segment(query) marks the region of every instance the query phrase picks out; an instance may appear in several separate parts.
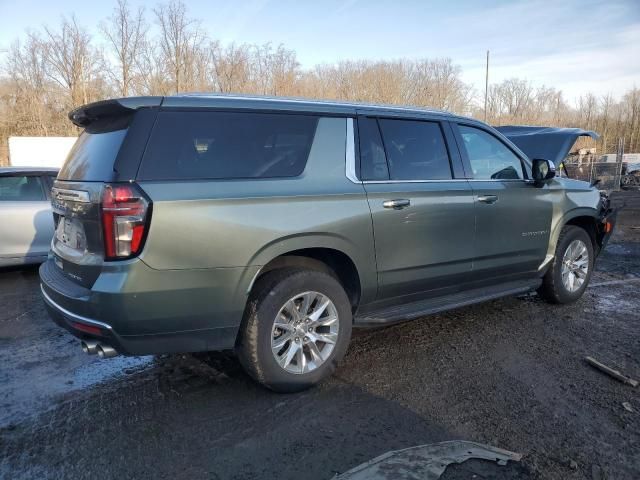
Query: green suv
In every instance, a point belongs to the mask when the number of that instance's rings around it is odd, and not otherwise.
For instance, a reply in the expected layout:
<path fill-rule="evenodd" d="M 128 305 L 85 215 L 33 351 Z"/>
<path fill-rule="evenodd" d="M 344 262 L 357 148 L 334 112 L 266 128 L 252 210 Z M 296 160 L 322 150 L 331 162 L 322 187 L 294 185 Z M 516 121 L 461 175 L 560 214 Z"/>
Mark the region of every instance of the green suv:
<path fill-rule="evenodd" d="M 553 162 L 563 158 L 578 135 L 595 134 L 581 130 L 507 127 L 503 133 L 476 120 L 444 112 L 407 108 L 269 98 L 207 95 L 115 99 L 86 105 L 70 113 L 71 121 L 84 129 L 59 174 L 52 191 L 55 231 L 50 256 L 40 269 L 42 295 L 53 319 L 82 340 L 83 350 L 103 356 L 234 350 L 250 376 L 277 392 L 308 388 L 330 374 L 346 352 L 353 326 L 386 325 L 481 301 L 536 290 L 548 300 L 559 304 L 577 300 L 588 285 L 596 256 L 607 240 L 615 222 L 605 199 L 588 183 L 556 177 Z"/>

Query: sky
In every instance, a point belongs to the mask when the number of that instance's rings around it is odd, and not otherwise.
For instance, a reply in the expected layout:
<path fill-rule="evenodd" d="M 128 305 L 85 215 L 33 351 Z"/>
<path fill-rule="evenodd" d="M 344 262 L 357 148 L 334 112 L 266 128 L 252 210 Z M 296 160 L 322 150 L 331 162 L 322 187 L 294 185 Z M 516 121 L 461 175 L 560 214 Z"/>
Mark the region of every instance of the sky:
<path fill-rule="evenodd" d="M 619 98 L 626 90 L 640 85 L 640 0 L 555 0 L 508 1 L 496 0 L 432 0 L 298 0 L 184 0 L 191 17 L 198 19 L 211 36 L 224 42 L 284 44 L 287 48 L 294 49 L 303 68 L 348 59 L 380 59 L 448 57 L 462 68 L 464 81 L 471 84 L 477 92 L 484 92 L 486 51 L 490 50 L 490 84 L 514 77 L 528 79 L 535 87 L 543 85 L 560 89 L 571 102 L 588 92 Z M 36 30 L 44 24 L 55 26 L 63 15 L 73 15 L 101 41 L 97 25 L 112 12 L 116 0 L 89 1 L 85 0 L 0 0 L 0 52 L 28 30 Z M 151 10 L 157 2 L 130 1 L 132 5 L 145 5 L 151 18 Z"/>

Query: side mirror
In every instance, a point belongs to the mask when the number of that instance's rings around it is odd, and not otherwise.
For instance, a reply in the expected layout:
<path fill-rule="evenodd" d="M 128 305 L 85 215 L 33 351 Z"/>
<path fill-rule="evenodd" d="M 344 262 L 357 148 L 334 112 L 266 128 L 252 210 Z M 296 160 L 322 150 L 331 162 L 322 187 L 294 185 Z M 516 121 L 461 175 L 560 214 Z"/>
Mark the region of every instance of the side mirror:
<path fill-rule="evenodd" d="M 555 177 L 556 173 L 555 165 L 552 161 L 544 159 L 533 159 L 532 164 L 532 173 L 533 179 L 535 184 L 539 186 Z"/>

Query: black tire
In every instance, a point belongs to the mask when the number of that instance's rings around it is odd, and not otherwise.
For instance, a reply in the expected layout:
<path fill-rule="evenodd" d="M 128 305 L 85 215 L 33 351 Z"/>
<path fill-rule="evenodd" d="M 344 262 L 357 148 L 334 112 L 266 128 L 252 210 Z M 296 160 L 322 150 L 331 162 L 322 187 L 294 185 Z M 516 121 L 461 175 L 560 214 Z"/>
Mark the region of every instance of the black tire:
<path fill-rule="evenodd" d="M 269 389 L 279 392 L 296 392 L 312 387 L 333 373 L 337 364 L 345 354 L 350 340 L 352 327 L 352 316 L 351 305 L 341 284 L 330 274 L 314 270 L 298 269 L 284 269 L 271 272 L 260 278 L 254 287 L 246 309 L 236 350 L 240 362 L 251 377 Z M 290 373 L 280 366 L 271 351 L 272 329 L 277 315 L 286 302 L 296 295 L 308 291 L 318 292 L 329 298 L 335 307 L 339 320 L 337 340 L 328 358 L 314 370 L 306 373 Z"/>
<path fill-rule="evenodd" d="M 574 302 L 582 296 L 589 283 L 593 271 L 594 261 L 594 251 L 592 241 L 590 235 L 583 229 L 577 226 L 569 225 L 563 227 L 557 243 L 554 260 L 543 278 L 543 282 L 537 291 L 548 303 L 565 304 Z M 563 259 L 569 245 L 576 240 L 580 240 L 585 244 L 588 254 L 588 268 L 586 276 L 581 286 L 573 292 L 566 288 L 562 280 L 562 271 Z"/>

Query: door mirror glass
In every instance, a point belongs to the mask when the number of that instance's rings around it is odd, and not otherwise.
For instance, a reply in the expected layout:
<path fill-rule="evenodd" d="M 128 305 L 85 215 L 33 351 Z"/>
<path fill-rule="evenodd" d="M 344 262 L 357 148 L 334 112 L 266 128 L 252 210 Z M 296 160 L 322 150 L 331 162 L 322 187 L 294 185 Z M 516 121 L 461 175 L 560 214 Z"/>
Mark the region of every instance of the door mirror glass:
<path fill-rule="evenodd" d="M 549 180 L 555 177 L 556 172 L 554 163 L 552 161 L 544 159 L 534 159 L 532 163 L 532 175 L 535 182 L 539 184 Z"/>

